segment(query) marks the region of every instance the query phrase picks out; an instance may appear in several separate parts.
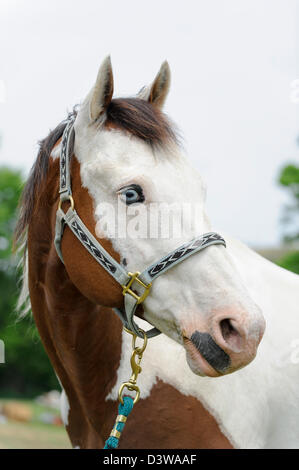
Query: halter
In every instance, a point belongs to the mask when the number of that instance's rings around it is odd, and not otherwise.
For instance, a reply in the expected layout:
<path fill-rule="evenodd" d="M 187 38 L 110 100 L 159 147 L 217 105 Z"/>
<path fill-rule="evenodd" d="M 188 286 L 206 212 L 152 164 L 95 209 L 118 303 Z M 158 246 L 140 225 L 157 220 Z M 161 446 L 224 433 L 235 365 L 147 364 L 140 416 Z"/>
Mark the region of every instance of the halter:
<path fill-rule="evenodd" d="M 122 292 L 124 296 L 124 306 L 120 309 L 114 309 L 122 321 L 125 327 L 139 337 L 144 338 L 144 333 L 135 322 L 133 317 L 136 311 L 137 306 L 143 302 L 150 292 L 153 280 L 190 256 L 198 252 L 211 245 L 220 244 L 226 246 L 225 240 L 218 234 L 214 232 L 206 233 L 193 239 L 189 242 L 184 244 L 147 268 L 141 273 L 137 271 L 133 273 L 129 272 L 110 255 L 89 231 L 76 212 L 74 201 L 72 195 L 70 169 L 71 150 L 75 135 L 74 128 L 75 117 L 71 117 L 67 122 L 62 138 L 60 160 L 60 199 L 56 215 L 55 241 L 54 241 L 57 253 L 63 263 L 61 242 L 65 225 L 67 225 L 80 242 L 95 259 L 122 287 Z M 145 333 L 148 338 L 153 337 L 161 333 L 157 328 L 153 328 Z M 62 209 L 62 202 L 69 201 L 71 205 L 65 214 Z"/>

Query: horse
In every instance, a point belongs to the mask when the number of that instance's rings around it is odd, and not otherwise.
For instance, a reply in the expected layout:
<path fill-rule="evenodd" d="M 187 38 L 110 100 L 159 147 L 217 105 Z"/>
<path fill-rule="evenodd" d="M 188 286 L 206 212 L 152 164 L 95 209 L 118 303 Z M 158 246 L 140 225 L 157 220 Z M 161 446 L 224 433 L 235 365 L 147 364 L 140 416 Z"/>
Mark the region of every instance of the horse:
<path fill-rule="evenodd" d="M 44 347 L 62 387 L 61 414 L 73 448 L 102 448 L 114 424 L 120 384 L 129 378 L 132 336 L 124 330 L 120 313 L 124 311 L 124 292 L 140 299 L 141 282 L 137 275 L 123 289 L 107 269 L 109 262 L 122 272 L 142 270 L 170 252 L 212 230 L 205 208 L 206 189 L 202 177 L 189 162 L 175 126 L 162 111 L 170 85 L 170 67 L 165 61 L 152 83 L 132 98 L 113 98 L 113 72 L 109 56 L 101 64 L 95 84 L 83 102 L 42 141 L 23 193 L 16 233 L 17 241 L 24 246 L 23 284 L 19 305 L 24 315 L 31 309 Z M 151 290 L 144 284 L 147 296 L 135 306 L 130 323 L 137 332 L 148 331 L 148 323 L 154 327 L 155 335 L 149 337 L 139 378 L 140 399 L 135 405 L 120 440 L 120 448 L 174 449 L 185 448 L 205 449 L 299 447 L 299 399 L 298 346 L 299 326 L 298 303 L 299 277 L 265 259 L 236 239 L 218 236 L 218 244 L 212 243 L 203 250 L 174 265 L 152 282 Z M 155 219 L 155 210 L 164 204 L 197 206 L 196 216 L 185 213 L 186 227 L 177 234 L 166 236 L 161 233 L 170 220 L 162 210 Z M 69 156 L 69 180 L 73 194 L 59 200 L 61 171 L 65 171 L 63 135 L 71 121 L 73 137 L 67 141 Z M 57 215 L 75 211 L 89 234 L 88 246 L 80 240 L 70 224 L 66 224 L 55 243 L 61 222 Z M 133 236 L 145 221 L 133 212 L 139 212 L 154 220 L 149 226 L 153 233 Z M 95 244 L 106 253 L 105 267 L 95 259 Z M 180 229 L 183 224 L 177 209 L 172 220 Z"/>

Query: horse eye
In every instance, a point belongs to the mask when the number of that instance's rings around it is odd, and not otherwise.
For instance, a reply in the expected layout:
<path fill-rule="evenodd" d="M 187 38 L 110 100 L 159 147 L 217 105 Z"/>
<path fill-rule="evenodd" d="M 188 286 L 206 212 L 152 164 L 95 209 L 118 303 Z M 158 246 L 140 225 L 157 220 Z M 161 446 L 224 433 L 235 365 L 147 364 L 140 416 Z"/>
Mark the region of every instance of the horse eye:
<path fill-rule="evenodd" d="M 138 185 L 129 185 L 131 186 L 121 189 L 119 192 L 121 200 L 128 205 L 135 203 L 139 203 L 144 202 L 145 199 L 143 193 L 142 188 Z"/>

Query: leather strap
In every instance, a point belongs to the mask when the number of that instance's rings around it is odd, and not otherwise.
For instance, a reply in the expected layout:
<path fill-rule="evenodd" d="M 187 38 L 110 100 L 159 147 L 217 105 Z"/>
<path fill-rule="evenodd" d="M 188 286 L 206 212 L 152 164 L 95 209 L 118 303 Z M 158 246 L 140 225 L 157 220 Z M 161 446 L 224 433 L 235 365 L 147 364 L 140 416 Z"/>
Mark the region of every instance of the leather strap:
<path fill-rule="evenodd" d="M 60 198 L 62 201 L 67 200 L 72 193 L 71 187 L 70 166 L 70 161 L 71 155 L 70 148 L 73 142 L 75 133 L 74 132 L 74 124 L 75 118 L 73 115 L 68 121 L 63 134 L 61 143 L 60 166 L 60 190 L 59 188 Z"/>

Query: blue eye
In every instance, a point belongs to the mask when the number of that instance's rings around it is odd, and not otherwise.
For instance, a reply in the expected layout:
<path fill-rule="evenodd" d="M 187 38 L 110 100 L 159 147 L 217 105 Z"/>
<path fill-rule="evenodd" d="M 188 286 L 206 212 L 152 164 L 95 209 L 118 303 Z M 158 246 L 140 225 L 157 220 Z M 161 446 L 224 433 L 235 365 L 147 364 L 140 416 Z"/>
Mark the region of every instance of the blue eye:
<path fill-rule="evenodd" d="M 145 200 L 142 189 L 139 185 L 131 185 L 128 187 L 124 188 L 119 191 L 120 195 L 122 201 L 128 205 L 135 203 L 142 202 Z"/>

